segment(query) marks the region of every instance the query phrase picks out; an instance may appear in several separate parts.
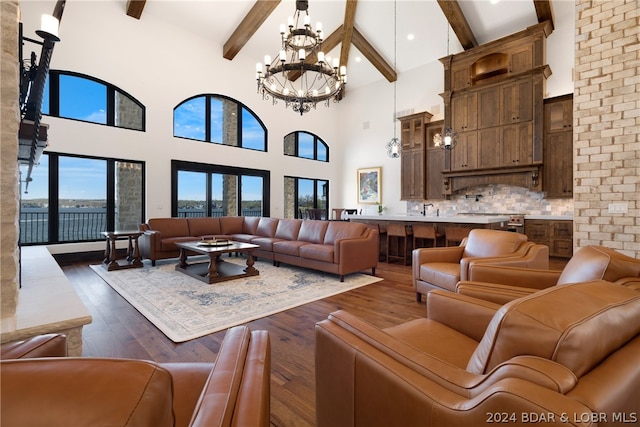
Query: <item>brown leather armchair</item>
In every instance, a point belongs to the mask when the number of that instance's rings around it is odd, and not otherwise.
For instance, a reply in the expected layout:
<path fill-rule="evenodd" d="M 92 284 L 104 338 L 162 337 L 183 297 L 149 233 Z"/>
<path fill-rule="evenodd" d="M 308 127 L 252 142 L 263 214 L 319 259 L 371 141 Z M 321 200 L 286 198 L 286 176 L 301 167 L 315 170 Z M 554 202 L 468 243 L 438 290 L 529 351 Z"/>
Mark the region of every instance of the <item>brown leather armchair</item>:
<path fill-rule="evenodd" d="M 636 397 L 640 392 L 640 292 L 604 281 L 593 281 L 549 288 L 501 306 L 485 301 L 445 291 L 431 291 L 427 296 L 427 317 L 389 328 L 380 329 L 344 311 L 338 311 L 316 325 L 316 406 L 318 427 L 375 426 L 421 426 L 438 427 L 477 426 L 501 423 L 524 426 L 545 421 L 544 425 L 583 426 L 622 425 L 621 419 L 636 423 L 640 416 L 640 401 Z"/>
<path fill-rule="evenodd" d="M 66 341 L 63 335 L 47 335 L 3 347 L 0 380 L 2 389 L 0 422 L 1 426 L 94 426 L 98 425 L 121 426 L 270 426 L 270 343 L 267 331 L 250 331 L 246 325 L 228 329 L 219 351 L 215 363 L 157 363 L 139 360 L 121 359 L 53 357 L 66 355 Z"/>
<path fill-rule="evenodd" d="M 528 295 L 539 290 L 558 285 L 602 279 L 640 291 L 640 260 L 627 256 L 609 248 L 590 245 L 579 249 L 569 261 L 563 270 L 541 270 L 525 268 L 479 264 L 471 266 L 469 272 L 469 281 L 460 281 L 455 289 L 459 293 L 494 302 L 500 304 Z"/>
<path fill-rule="evenodd" d="M 472 229 L 467 238 L 463 240 L 460 246 L 452 247 L 422 248 L 414 249 L 412 255 L 413 283 L 417 302 L 421 301 L 422 295 L 434 289 L 441 289 L 455 292 L 457 283 L 461 280 L 468 280 L 468 271 L 471 266 L 479 264 L 505 265 L 541 269 L 549 269 L 549 249 L 546 245 L 542 245 L 527 241 L 527 235 L 504 231 L 485 229 Z"/>

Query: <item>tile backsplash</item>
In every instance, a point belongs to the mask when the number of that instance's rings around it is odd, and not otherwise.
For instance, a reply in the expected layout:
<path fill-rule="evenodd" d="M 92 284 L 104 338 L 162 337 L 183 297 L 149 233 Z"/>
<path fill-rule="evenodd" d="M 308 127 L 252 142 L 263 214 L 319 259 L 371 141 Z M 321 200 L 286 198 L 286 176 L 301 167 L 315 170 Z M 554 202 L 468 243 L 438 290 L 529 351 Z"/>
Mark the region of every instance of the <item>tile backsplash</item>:
<path fill-rule="evenodd" d="M 441 215 L 454 215 L 460 213 L 520 213 L 530 215 L 573 215 L 573 199 L 544 199 L 544 192 L 531 192 L 525 188 L 505 185 L 496 184 L 468 188 L 457 194 L 451 195 L 449 200 L 426 200 L 425 203 L 431 203 L 435 206 L 428 207 L 428 212 L 435 212 L 438 208 Z M 424 204 L 420 202 L 407 202 L 407 214 L 412 215 L 421 213 Z"/>

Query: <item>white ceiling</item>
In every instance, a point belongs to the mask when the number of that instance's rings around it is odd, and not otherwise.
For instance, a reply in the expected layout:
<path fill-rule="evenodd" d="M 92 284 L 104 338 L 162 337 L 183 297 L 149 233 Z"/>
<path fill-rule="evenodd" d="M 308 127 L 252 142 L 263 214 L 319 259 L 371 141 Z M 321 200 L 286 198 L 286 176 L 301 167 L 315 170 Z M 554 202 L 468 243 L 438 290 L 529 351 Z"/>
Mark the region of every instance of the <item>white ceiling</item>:
<path fill-rule="evenodd" d="M 398 74 L 462 50 L 454 32 L 450 31 L 444 15 L 436 0 L 359 0 L 356 7 L 355 26 L 391 66 L 395 63 Z M 140 20 L 158 20 L 169 26 L 179 26 L 211 40 L 212 52 L 221 56 L 224 44 L 254 4 L 254 0 L 147 0 Z M 533 0 L 458 0 L 479 45 L 513 33 L 537 23 Z M 265 54 L 276 56 L 280 46 L 279 26 L 295 12 L 295 0 L 283 0 L 238 54 L 255 58 L 255 62 L 261 62 Z M 343 23 L 346 0 L 309 0 L 309 12 L 312 24 L 318 21 L 322 22 L 326 37 Z M 352 46 L 350 50 L 348 66 L 348 81 L 350 86 L 357 87 L 380 80 L 384 77 Z M 329 53 L 329 56 L 339 56 L 341 45 Z M 125 13 L 127 0 L 120 0 Z M 567 0 L 552 0 L 552 11 L 555 3 Z M 413 40 L 408 40 L 409 33 L 414 36 Z M 397 48 L 394 59 L 394 43 Z"/>

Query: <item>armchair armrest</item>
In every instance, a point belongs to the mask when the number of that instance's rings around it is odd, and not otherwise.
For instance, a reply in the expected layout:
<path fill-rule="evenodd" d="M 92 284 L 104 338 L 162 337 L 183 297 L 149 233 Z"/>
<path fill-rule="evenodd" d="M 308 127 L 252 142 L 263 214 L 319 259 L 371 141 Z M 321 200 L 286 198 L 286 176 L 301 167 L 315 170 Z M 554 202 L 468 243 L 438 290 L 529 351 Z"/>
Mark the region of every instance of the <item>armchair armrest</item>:
<path fill-rule="evenodd" d="M 421 265 L 428 262 L 436 262 L 459 263 L 464 251 L 464 246 L 456 246 L 454 247 L 446 247 L 424 248 L 414 249 L 412 252 L 412 268 L 414 280 L 420 276 L 419 270 Z"/>
<path fill-rule="evenodd" d="M 448 291 L 434 290 L 427 293 L 427 316 L 428 318 L 443 324 L 479 342 L 483 337 L 487 327 L 497 311 L 501 306 L 487 301 L 453 293 Z"/>
<path fill-rule="evenodd" d="M 334 262 L 340 265 L 341 272 L 348 271 L 356 271 L 377 266 L 379 257 L 379 235 L 377 230 L 369 229 L 366 237 L 346 238 L 336 240 L 334 244 Z"/>
<path fill-rule="evenodd" d="M 34 358 L 47 357 L 67 357 L 67 345 L 66 336 L 61 334 L 46 334 L 35 336 L 25 340 L 14 342 L 2 345 L 0 352 L 0 359 L 6 359 Z"/>
<path fill-rule="evenodd" d="M 547 288 L 556 285 L 562 271 L 558 270 L 542 270 L 500 265 L 488 265 L 480 263 L 475 263 L 470 266 L 468 281 L 502 284 L 517 287 L 531 288 L 539 290 Z"/>
<path fill-rule="evenodd" d="M 492 283 L 469 281 L 460 281 L 456 286 L 456 293 L 458 294 L 488 301 L 496 304 L 503 305 L 513 300 L 524 297 L 538 291 L 538 289 Z"/>
<path fill-rule="evenodd" d="M 549 250 L 547 246 L 530 242 L 526 242 L 515 252 L 504 256 L 484 257 L 463 257 L 460 262 L 461 266 L 461 280 L 472 280 L 470 277 L 470 270 L 474 264 L 485 264 L 517 267 L 533 269 L 548 269 L 549 265 L 548 259 Z"/>

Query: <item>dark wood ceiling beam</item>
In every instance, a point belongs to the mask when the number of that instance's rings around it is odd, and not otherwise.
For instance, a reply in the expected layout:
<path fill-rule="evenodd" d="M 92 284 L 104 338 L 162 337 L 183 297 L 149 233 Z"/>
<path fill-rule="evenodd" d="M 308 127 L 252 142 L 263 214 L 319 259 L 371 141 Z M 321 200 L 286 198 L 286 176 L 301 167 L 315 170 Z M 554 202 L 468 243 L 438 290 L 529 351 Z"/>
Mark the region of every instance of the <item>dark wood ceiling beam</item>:
<path fill-rule="evenodd" d="M 340 66 L 347 66 L 348 64 L 349 53 L 352 41 L 352 37 L 354 29 L 357 0 L 347 0 L 346 3 L 342 39 L 340 58 Z"/>
<path fill-rule="evenodd" d="M 536 13 L 539 24 L 548 20 L 551 24 L 551 28 L 553 31 L 554 27 L 552 9 L 550 0 L 533 0 Z"/>
<path fill-rule="evenodd" d="M 457 0 L 437 0 L 439 5 L 462 46 L 466 50 L 478 46 L 478 43 L 463 13 Z"/>
<path fill-rule="evenodd" d="M 126 14 L 136 19 L 140 19 L 144 9 L 147 0 L 128 0 L 126 8 Z"/>
<path fill-rule="evenodd" d="M 229 60 L 232 60 L 274 10 L 282 0 L 256 0 L 254 5 L 235 30 L 230 37 L 225 43 L 223 47 L 223 57 Z"/>
<path fill-rule="evenodd" d="M 359 31 L 354 26 L 352 37 L 352 43 L 367 59 L 389 82 L 393 82 L 397 80 L 397 73 L 393 66 L 387 63 L 384 59 Z"/>

